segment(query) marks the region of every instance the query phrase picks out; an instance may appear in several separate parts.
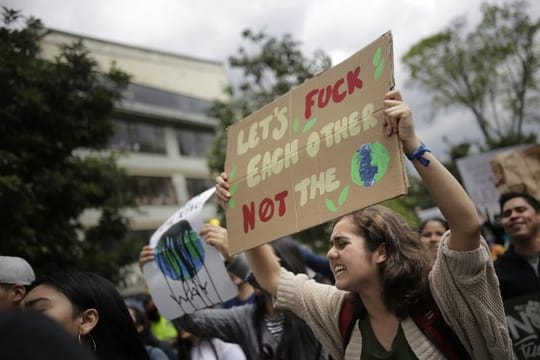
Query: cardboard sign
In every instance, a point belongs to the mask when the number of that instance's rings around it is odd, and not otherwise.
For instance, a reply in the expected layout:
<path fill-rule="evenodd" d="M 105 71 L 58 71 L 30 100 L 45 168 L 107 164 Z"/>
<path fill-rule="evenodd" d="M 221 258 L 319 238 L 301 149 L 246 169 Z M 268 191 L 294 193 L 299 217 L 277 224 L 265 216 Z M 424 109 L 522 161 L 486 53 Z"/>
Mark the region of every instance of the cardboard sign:
<path fill-rule="evenodd" d="M 534 293 L 526 296 L 508 300 L 504 302 L 505 311 L 506 315 L 509 333 L 512 340 L 515 355 L 516 359 L 540 359 L 540 293 Z"/>
<path fill-rule="evenodd" d="M 392 37 L 388 32 L 362 50 L 340 64 L 322 73 L 272 102 L 229 128 L 225 170 L 229 176 L 232 198 L 226 210 L 230 249 L 234 253 L 249 249 L 286 235 L 320 224 L 344 214 L 404 194 L 408 184 L 403 162 L 400 142 L 397 136 L 388 137 L 383 134 L 383 95 L 394 87 Z"/>
<path fill-rule="evenodd" d="M 494 216 L 500 212 L 498 200 L 500 195 L 496 188 L 493 173 L 489 161 L 498 154 L 512 150 L 517 151 L 525 148 L 529 145 L 518 145 L 494 150 L 461 158 L 457 160 L 457 167 L 463 181 L 463 184 L 469 195 L 475 204 L 480 214 L 494 221 Z"/>
<path fill-rule="evenodd" d="M 171 216 L 151 237 L 150 244 L 154 249 L 155 261 L 145 264 L 143 271 L 152 297 L 161 314 L 166 318 L 170 320 L 187 313 L 229 300 L 237 294 L 236 288 L 228 275 L 221 256 L 215 248 L 206 244 L 198 235 L 200 230 L 203 225 L 201 212 L 204 204 L 215 192 L 215 188 L 211 188 L 190 200 L 180 209 Z"/>
<path fill-rule="evenodd" d="M 499 193 L 509 192 L 507 191 L 524 192 L 540 199 L 540 145 L 537 144 L 520 151 L 510 151 L 504 152 L 495 156 L 490 159 L 490 163 L 493 174 L 495 185 Z"/>

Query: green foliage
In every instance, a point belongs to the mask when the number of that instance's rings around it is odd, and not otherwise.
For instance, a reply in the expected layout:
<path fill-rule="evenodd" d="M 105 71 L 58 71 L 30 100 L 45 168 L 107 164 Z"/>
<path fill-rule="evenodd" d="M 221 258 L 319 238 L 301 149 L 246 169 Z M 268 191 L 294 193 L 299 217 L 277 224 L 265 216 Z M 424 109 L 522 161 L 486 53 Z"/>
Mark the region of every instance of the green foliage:
<path fill-rule="evenodd" d="M 482 12 L 482 20 L 470 31 L 464 19 L 457 19 L 443 31 L 421 40 L 410 48 L 402 59 L 410 73 L 411 83 L 426 91 L 432 98 L 432 104 L 435 111 L 452 107 L 461 107 L 470 111 L 481 131 L 483 136 L 485 150 L 526 142 L 534 142 L 537 136 L 533 133 L 527 134 L 524 130 L 524 124 L 533 124 L 540 119 L 536 110 L 539 102 L 538 78 L 540 67 L 540 47 L 539 39 L 540 19 L 531 19 L 527 13 L 528 3 L 524 1 L 515 1 L 500 5 L 484 3 L 481 8 Z"/>
<path fill-rule="evenodd" d="M 22 16 L 19 12 L 4 8 L 2 26 L 0 30 L 0 172 L 0 253 L 21 256 L 27 259 L 38 273 L 60 269 L 86 269 L 97 272 L 115 280 L 120 264 L 114 252 L 109 251 L 126 233 L 128 224 L 120 212 L 121 207 L 134 203 L 125 194 L 126 176 L 117 166 L 113 157 L 102 155 L 91 155 L 104 148 L 115 129 L 110 117 L 115 101 L 120 99 L 129 79 L 127 75 L 113 67 L 106 73 L 98 72 L 96 62 L 88 56 L 88 52 L 80 42 L 64 46 L 54 61 L 47 61 L 40 56 L 40 42 L 46 31 L 39 20 Z M 97 226 L 90 229 L 83 228 L 78 217 L 87 209 L 101 210 L 102 215 Z"/>

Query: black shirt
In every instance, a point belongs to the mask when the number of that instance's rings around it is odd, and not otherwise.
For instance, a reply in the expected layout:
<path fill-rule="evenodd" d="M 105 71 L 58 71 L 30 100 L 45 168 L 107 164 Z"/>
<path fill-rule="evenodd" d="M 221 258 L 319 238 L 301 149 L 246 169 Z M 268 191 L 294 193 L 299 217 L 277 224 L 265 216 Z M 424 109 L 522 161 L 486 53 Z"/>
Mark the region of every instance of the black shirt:
<path fill-rule="evenodd" d="M 521 296 L 540 291 L 540 279 L 537 275 L 537 273 L 526 258 L 515 253 L 513 246 L 509 246 L 511 247 L 504 253 L 498 257 L 494 264 L 500 285 L 500 289 L 503 301 L 512 298 Z"/>

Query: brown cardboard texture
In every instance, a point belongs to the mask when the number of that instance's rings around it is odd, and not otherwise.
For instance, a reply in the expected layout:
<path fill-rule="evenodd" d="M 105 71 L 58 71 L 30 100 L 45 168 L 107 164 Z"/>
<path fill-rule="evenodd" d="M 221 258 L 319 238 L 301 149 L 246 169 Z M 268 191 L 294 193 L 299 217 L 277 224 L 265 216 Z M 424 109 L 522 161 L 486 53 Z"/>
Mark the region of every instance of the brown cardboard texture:
<path fill-rule="evenodd" d="M 494 183 L 497 189 L 500 194 L 511 191 L 528 193 L 540 200 L 540 144 L 537 144 L 520 151 L 506 151 L 496 155 L 490 159 L 490 164 L 493 174 Z"/>
<path fill-rule="evenodd" d="M 232 253 L 240 252 L 327 221 L 361 208 L 404 194 L 408 183 L 398 136 L 386 137 L 383 132 L 383 95 L 394 87 L 392 37 L 389 31 L 350 58 L 292 90 L 229 128 L 225 170 L 229 176 L 231 199 L 226 209 L 230 249 Z"/>

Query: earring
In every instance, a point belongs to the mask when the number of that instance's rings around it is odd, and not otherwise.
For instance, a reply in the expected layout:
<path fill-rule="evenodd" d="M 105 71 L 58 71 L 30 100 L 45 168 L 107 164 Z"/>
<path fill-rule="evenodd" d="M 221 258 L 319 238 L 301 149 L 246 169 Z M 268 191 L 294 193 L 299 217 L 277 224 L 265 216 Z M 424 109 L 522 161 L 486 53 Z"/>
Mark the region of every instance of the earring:
<path fill-rule="evenodd" d="M 92 350 L 95 354 L 97 348 L 96 343 L 91 334 L 89 332 L 88 336 L 92 345 Z M 81 338 L 81 334 L 79 331 L 78 336 L 78 340 L 81 345 L 83 345 Z"/>

